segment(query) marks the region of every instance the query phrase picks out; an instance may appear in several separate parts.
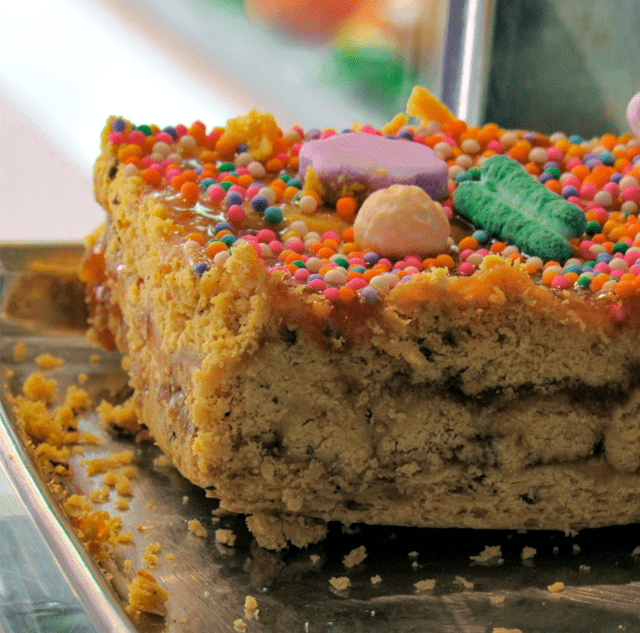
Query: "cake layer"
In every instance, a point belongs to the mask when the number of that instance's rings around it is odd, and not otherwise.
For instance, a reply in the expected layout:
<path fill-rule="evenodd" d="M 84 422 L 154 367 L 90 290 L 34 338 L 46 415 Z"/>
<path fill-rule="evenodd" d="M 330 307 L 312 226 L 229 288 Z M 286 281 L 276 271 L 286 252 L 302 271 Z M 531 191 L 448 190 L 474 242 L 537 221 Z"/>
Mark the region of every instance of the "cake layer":
<path fill-rule="evenodd" d="M 93 337 L 122 350 L 141 420 L 184 475 L 219 499 L 223 508 L 249 515 L 248 524 L 262 545 L 273 549 L 320 539 L 327 521 L 454 527 L 573 530 L 640 520 L 640 402 L 638 334 L 639 297 L 631 262 L 635 247 L 619 195 L 601 227 L 604 240 L 590 240 L 595 234 L 564 238 L 577 256 L 564 262 L 544 261 L 487 235 L 455 215 L 455 206 L 444 200 L 440 208 L 450 210 L 452 231 L 447 253 L 422 260 L 409 252 L 378 273 L 383 256 L 354 242 L 348 212 L 356 200 L 321 206 L 322 186 L 312 169 L 298 181 L 293 148 L 303 135 L 257 136 L 238 119 L 210 140 L 194 128 L 172 142 L 150 127 L 136 150 L 113 134 L 131 135 L 122 119 L 109 121 L 96 169 L 96 195 L 107 211 L 106 225 L 91 238 L 84 272 L 93 313 Z M 585 242 L 600 246 L 589 253 L 608 253 L 607 268 L 586 272 Z M 138 165 L 147 142 L 150 154 L 174 151 L 165 167 Z M 285 185 L 274 185 L 267 169 L 284 168 L 284 155 L 290 159 Z M 536 147 L 553 156 L 551 140 L 537 135 Z M 268 142 L 282 150 L 255 156 Z M 449 178 L 450 192 L 465 179 Z M 619 243 L 607 243 L 618 227 Z M 561 163 L 565 169 L 572 156 L 567 152 Z"/>

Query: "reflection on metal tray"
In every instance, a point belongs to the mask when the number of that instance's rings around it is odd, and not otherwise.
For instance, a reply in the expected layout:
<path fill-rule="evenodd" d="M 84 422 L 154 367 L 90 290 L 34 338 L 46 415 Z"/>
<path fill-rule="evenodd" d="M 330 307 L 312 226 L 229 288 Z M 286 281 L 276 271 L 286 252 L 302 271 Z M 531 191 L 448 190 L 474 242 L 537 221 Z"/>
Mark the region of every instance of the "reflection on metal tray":
<path fill-rule="evenodd" d="M 83 495 L 103 484 L 100 477 L 87 477 L 81 459 L 132 449 L 138 471 L 128 511 L 118 511 L 113 492 L 109 501 L 97 507 L 123 519 L 122 532 L 132 531 L 134 544 L 119 546 L 101 571 L 81 545 L 21 443 L 14 418 L 3 395 L 0 459 L 93 623 L 99 631 L 151 633 L 155 631 L 209 633 L 234 630 L 234 621 L 244 620 L 247 632 L 336 633 L 420 631 L 486 633 L 500 626 L 526 633 L 639 631 L 640 627 L 640 569 L 632 551 L 640 542 L 637 526 L 588 530 L 574 537 L 552 532 L 531 533 L 354 526 L 349 531 L 333 524 L 326 540 L 307 549 L 272 553 L 257 547 L 240 516 L 214 516 L 218 504 L 180 476 L 175 469 L 153 465 L 159 453 L 155 446 L 105 434 L 92 409 L 81 417 L 80 427 L 100 435 L 101 444 L 87 447 L 85 455 L 72 457 L 71 475 L 66 481 L 69 490 Z M 118 355 L 99 352 L 100 362 L 91 359 L 97 352 L 71 324 L 47 323 L 46 315 L 22 319 L 4 310 L 2 320 L 2 368 L 14 371 L 7 383 L 8 392 L 17 393 L 26 376 L 37 368 L 34 357 L 46 351 L 66 359 L 65 365 L 45 372 L 57 379 L 60 393 L 83 372 L 89 377 L 84 387 L 96 403 L 103 399 L 116 402 L 126 394 L 127 377 L 120 369 Z M 171 593 L 165 619 L 150 615 L 131 622 L 124 610 L 128 584 L 137 569 L 145 569 L 144 550 L 149 543 L 160 543 L 158 567 L 150 573 Z M 69 247 L 52 245 L 47 247 L 5 245 L 2 249 L 2 276 L 5 308 L 34 260 L 62 257 Z M 488 565 L 474 563 L 470 557 L 499 544 L 501 562 Z M 364 544 L 368 557 L 359 565 L 346 569 L 343 556 Z M 217 543 L 214 534 L 218 528 L 232 529 L 238 540 L 232 548 Z M 247 594 L 256 597 L 260 617 L 249 619 L 243 609 Z M 208 531 L 206 540 L 189 532 L 187 522 L 198 518 Z M 330 578 L 348 576 L 351 587 L 342 593 L 332 590 Z M 16 341 L 26 343 L 27 358 L 16 363 L 13 352 Z M 428 579 L 436 580 L 433 592 L 418 593 L 415 584 Z M 546 587 L 562 581 L 566 590 L 553 595 Z M 522 561 L 524 547 L 536 548 L 535 557 Z M 102 571 L 113 575 L 109 583 Z M 123 561 L 132 561 L 130 572 Z"/>

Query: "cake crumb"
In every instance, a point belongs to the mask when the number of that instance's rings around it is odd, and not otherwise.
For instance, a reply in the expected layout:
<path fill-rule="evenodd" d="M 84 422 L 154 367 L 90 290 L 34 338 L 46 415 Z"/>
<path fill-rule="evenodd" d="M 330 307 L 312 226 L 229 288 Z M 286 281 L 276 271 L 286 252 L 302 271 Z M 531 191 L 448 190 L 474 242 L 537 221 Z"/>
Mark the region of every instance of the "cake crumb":
<path fill-rule="evenodd" d="M 205 590 L 203 594 L 205 598 L 208 598 L 210 596 L 210 592 Z"/>
<path fill-rule="evenodd" d="M 23 386 L 23 391 L 31 401 L 42 401 L 48 404 L 53 401 L 57 384 L 56 379 L 45 379 L 40 373 L 32 373 L 27 378 Z"/>
<path fill-rule="evenodd" d="M 136 615 L 144 612 L 159 615 L 164 617 L 166 614 L 166 603 L 171 593 L 162 588 L 153 577 L 147 571 L 139 570 L 136 577 L 131 582 L 128 589 L 129 599 L 129 603 L 125 610 L 131 615 Z"/>
<path fill-rule="evenodd" d="M 15 362 L 21 362 L 25 359 L 26 355 L 26 345 L 23 341 L 19 341 L 14 345 L 13 352 L 13 358 Z"/>
<path fill-rule="evenodd" d="M 207 538 L 207 532 L 201 522 L 197 519 L 193 519 L 188 522 L 188 528 L 191 533 L 201 538 Z"/>
<path fill-rule="evenodd" d="M 92 502 L 96 504 L 100 504 L 105 503 L 109 500 L 110 491 L 109 487 L 105 485 L 99 488 L 90 491 L 89 496 Z"/>
<path fill-rule="evenodd" d="M 170 553 L 166 554 L 165 558 L 167 561 L 171 561 L 175 560 L 175 556 L 173 553 Z"/>
<path fill-rule="evenodd" d="M 577 544 L 573 543 L 575 544 L 572 544 L 572 551 L 573 555 L 576 555 L 580 553 L 581 551 L 581 547 Z"/>
<path fill-rule="evenodd" d="M 83 385 L 87 383 L 89 378 L 87 373 L 82 372 L 84 373 L 80 373 L 77 377 L 77 380 L 78 384 Z"/>
<path fill-rule="evenodd" d="M 123 564 L 123 570 L 125 573 L 129 573 L 131 571 L 132 567 L 132 561 L 129 559 L 125 559 L 124 563 Z"/>
<path fill-rule="evenodd" d="M 361 546 L 356 548 L 343 558 L 343 563 L 346 568 L 351 568 L 359 564 L 366 559 L 367 555 L 365 546 Z"/>
<path fill-rule="evenodd" d="M 60 366 L 64 364 L 65 360 L 63 358 L 54 356 L 49 353 L 45 353 L 36 357 L 35 361 L 40 368 L 45 369 L 52 369 Z"/>
<path fill-rule="evenodd" d="M 537 551 L 536 549 L 528 546 L 527 546 L 523 548 L 521 556 L 523 560 L 526 560 L 531 559 L 536 555 Z"/>
<path fill-rule="evenodd" d="M 631 553 L 631 555 L 634 556 L 640 555 L 640 546 L 637 546 Z"/>
<path fill-rule="evenodd" d="M 254 610 L 256 609 L 258 605 L 257 601 L 253 596 L 249 595 L 247 595 L 245 599 L 244 606 L 244 608 L 250 610 Z"/>
<path fill-rule="evenodd" d="M 579 571 L 584 572 L 589 572 L 591 569 L 591 567 L 587 565 L 580 565 L 579 567 Z"/>
<path fill-rule="evenodd" d="M 501 595 L 491 595 L 489 599 L 491 604 L 497 605 L 502 604 L 505 602 L 505 596 Z"/>
<path fill-rule="evenodd" d="M 182 497 L 182 501 L 183 505 L 185 505 L 187 504 L 189 500 L 189 496 L 185 495 Z"/>
<path fill-rule="evenodd" d="M 474 587 L 474 583 L 465 579 L 465 578 L 458 576 L 456 576 L 453 582 L 454 585 L 458 585 L 460 586 L 465 590 L 472 590 Z"/>
<path fill-rule="evenodd" d="M 120 497 L 116 500 L 115 504 L 117 509 L 122 511 L 130 509 L 129 508 L 129 502 L 124 498 Z"/>
<path fill-rule="evenodd" d="M 107 457 L 87 459 L 80 462 L 81 465 L 86 466 L 86 472 L 88 476 L 92 476 L 96 474 L 103 474 L 111 470 L 116 469 L 122 465 L 131 463 L 134 458 L 134 453 L 130 450 L 124 450 L 117 453 L 113 453 Z"/>
<path fill-rule="evenodd" d="M 351 584 L 350 579 L 344 576 L 342 577 L 332 577 L 329 581 L 332 587 L 337 591 L 341 592 L 345 591 L 350 588 Z"/>
<path fill-rule="evenodd" d="M 217 542 L 224 545 L 231 547 L 235 546 L 236 536 L 231 530 L 225 529 L 218 529 L 215 533 L 215 537 Z"/>
<path fill-rule="evenodd" d="M 182 625 L 187 624 L 188 620 L 186 617 L 181 617 L 178 621 L 178 623 Z"/>
<path fill-rule="evenodd" d="M 375 585 L 381 582 L 382 582 L 382 577 L 379 575 L 375 575 L 370 578 L 371 584 Z"/>
<path fill-rule="evenodd" d="M 160 543 L 149 543 L 145 548 L 143 553 L 142 558 L 150 567 L 157 567 L 158 558 L 157 554 L 161 548 Z"/>
<path fill-rule="evenodd" d="M 565 586 L 563 582 L 558 581 L 547 587 L 547 590 L 552 593 L 561 593 L 565 590 Z"/>
<path fill-rule="evenodd" d="M 243 632 L 245 631 L 247 627 L 246 623 L 242 620 L 238 619 L 234 621 L 234 628 L 238 631 Z"/>
<path fill-rule="evenodd" d="M 412 552 L 408 552 L 408 557 L 411 558 L 416 558 L 419 556 L 419 552 L 417 551 L 410 551 Z"/>
<path fill-rule="evenodd" d="M 484 550 L 477 556 L 470 556 L 470 558 L 475 564 L 486 565 L 501 565 L 504 561 L 501 557 L 501 549 L 499 545 L 495 546 L 485 546 Z"/>
<path fill-rule="evenodd" d="M 95 365 L 100 363 L 101 358 L 99 354 L 92 354 L 89 359 L 91 363 Z"/>
<path fill-rule="evenodd" d="M 435 587 L 436 581 L 435 579 L 428 579 L 417 582 L 413 585 L 418 593 L 433 591 Z"/>
<path fill-rule="evenodd" d="M 168 467 L 172 466 L 172 463 L 170 457 L 165 454 L 162 454 L 153 460 L 153 466 L 156 467 Z"/>
<path fill-rule="evenodd" d="M 315 554 L 311 554 L 310 557 L 310 559 L 313 564 L 315 564 L 321 560 L 321 558 L 319 555 Z"/>
<path fill-rule="evenodd" d="M 492 633 L 523 633 L 521 629 L 509 629 L 502 627 L 495 627 L 492 629 Z"/>

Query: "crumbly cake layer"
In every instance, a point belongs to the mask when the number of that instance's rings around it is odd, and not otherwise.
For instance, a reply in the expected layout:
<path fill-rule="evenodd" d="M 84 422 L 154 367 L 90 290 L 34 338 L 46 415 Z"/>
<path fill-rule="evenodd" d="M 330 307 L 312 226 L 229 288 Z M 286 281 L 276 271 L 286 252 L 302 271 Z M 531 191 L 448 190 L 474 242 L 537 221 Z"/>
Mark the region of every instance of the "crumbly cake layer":
<path fill-rule="evenodd" d="M 107 211 L 107 223 L 92 237 L 84 275 L 89 284 L 94 336 L 107 345 L 113 339 L 124 355 L 140 417 L 182 474 L 220 499 L 223 508 L 249 515 L 248 524 L 262 545 L 273 549 L 320 539 L 327 521 L 449 527 L 571 530 L 640 520 L 640 391 L 638 381 L 638 294 L 551 287 L 520 262 L 489 251 L 471 275 L 440 266 L 427 267 L 372 300 L 364 293 L 348 300 L 294 282 L 292 275 L 265 262 L 265 251 L 239 238 L 222 260 L 203 254 L 207 245 L 184 237 L 223 217 L 226 206 L 215 202 L 210 216 L 168 185 L 150 183 L 142 171 L 125 170 L 117 143 L 108 140 L 109 124 L 96 168 L 96 195 Z M 326 230 L 349 226 L 332 209 L 322 209 L 306 220 Z M 272 227 L 282 235 L 301 216 L 293 200 L 283 222 Z M 242 226 L 255 233 L 269 224 L 249 210 Z"/>

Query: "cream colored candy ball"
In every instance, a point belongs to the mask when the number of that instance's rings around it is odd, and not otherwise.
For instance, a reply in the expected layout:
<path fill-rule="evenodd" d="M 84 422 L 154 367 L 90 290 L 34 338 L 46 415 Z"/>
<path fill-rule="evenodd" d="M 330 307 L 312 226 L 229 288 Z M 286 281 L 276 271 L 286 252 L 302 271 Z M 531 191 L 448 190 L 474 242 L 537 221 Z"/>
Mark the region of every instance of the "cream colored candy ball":
<path fill-rule="evenodd" d="M 357 214 L 354 226 L 354 238 L 361 248 L 371 248 L 381 256 L 400 258 L 410 254 L 417 254 L 425 257 L 447 251 L 450 228 L 447 216 L 440 205 L 436 204 L 424 190 L 419 187 L 411 185 L 394 185 L 388 188 L 375 191 L 365 200 Z"/>

